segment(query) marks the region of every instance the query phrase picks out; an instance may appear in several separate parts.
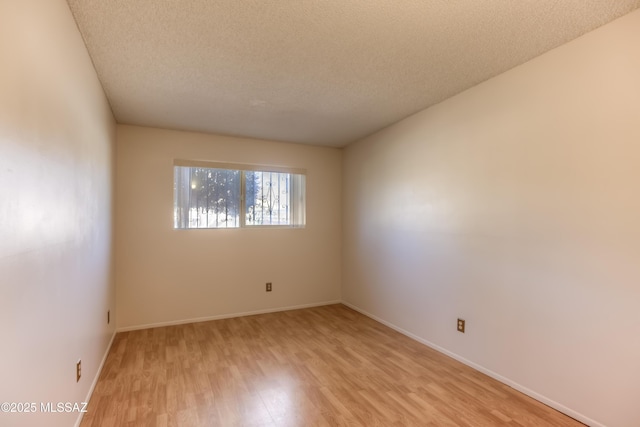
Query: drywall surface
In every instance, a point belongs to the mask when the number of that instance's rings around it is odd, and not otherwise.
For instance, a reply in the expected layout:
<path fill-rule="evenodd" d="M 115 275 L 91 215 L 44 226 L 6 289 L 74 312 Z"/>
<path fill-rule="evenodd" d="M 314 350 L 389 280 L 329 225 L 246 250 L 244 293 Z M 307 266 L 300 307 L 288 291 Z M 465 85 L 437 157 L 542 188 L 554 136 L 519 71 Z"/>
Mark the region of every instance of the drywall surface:
<path fill-rule="evenodd" d="M 118 316 L 118 328 L 127 328 L 176 322 L 336 301 L 340 300 L 341 258 L 341 150 L 327 148 L 119 125 L 117 136 L 116 269 Z M 307 223 L 305 228 L 257 228 L 173 230 L 173 159 L 200 160 L 302 168 L 307 170 Z M 273 292 L 265 292 L 265 282 L 273 282 Z"/>
<path fill-rule="evenodd" d="M 488 371 L 591 424 L 624 427 L 640 426 L 640 309 L 640 23 L 640 12 L 635 12 L 346 148 L 343 164 L 343 301 Z M 466 319 L 466 334 L 456 332 L 456 318 Z"/>
<path fill-rule="evenodd" d="M 35 413 L 0 413 L 0 426 L 71 426 L 79 419 L 79 412 L 45 413 L 41 403 L 72 403 L 85 401 L 114 331 L 115 322 L 107 326 L 107 310 L 115 307 L 115 288 L 112 277 L 112 187 L 115 138 L 115 121 L 67 4 L 64 0 L 0 2 L 0 373 L 0 402 L 22 403 L 12 408 L 23 412 L 25 403 L 35 403 Z M 75 371 L 77 359 L 82 359 L 82 378 L 76 384 Z"/>

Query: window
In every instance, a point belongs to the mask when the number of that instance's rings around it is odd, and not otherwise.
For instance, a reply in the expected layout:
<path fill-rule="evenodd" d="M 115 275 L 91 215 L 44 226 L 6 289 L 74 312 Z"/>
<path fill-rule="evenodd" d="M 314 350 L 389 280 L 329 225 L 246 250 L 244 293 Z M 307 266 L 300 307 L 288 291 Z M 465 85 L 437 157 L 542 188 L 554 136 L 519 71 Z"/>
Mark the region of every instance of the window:
<path fill-rule="evenodd" d="M 174 228 L 179 229 L 202 228 L 229 228 L 267 226 L 300 227 L 305 225 L 305 176 L 304 171 L 290 169 L 176 160 L 174 164 Z"/>

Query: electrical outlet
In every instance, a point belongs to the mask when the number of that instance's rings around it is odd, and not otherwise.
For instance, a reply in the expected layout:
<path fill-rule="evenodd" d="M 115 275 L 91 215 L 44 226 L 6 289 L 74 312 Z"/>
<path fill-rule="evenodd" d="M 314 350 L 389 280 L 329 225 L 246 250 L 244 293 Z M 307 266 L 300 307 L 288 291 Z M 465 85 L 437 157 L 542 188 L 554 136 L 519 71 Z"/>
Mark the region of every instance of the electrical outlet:
<path fill-rule="evenodd" d="M 78 360 L 77 364 L 76 365 L 76 380 L 78 383 L 81 377 L 81 360 Z"/>
<path fill-rule="evenodd" d="M 457 321 L 457 331 L 464 333 L 465 331 L 465 320 L 458 318 Z"/>
<path fill-rule="evenodd" d="M 267 282 L 266 285 L 266 292 L 271 292 L 272 290 L 272 284 L 271 282 Z"/>
<path fill-rule="evenodd" d="M 110 310 L 108 310 L 107 315 L 107 324 L 110 324 Z"/>

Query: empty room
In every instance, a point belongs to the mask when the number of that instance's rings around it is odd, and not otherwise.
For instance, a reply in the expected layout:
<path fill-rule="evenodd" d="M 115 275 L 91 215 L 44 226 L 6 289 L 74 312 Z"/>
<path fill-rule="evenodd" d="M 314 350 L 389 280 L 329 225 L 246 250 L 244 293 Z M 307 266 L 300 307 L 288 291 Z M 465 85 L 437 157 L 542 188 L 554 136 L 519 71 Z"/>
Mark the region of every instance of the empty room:
<path fill-rule="evenodd" d="M 555 426 L 640 427 L 640 0 L 437 1 L 235 0 L 0 0 L 0 427 L 221 426 Z"/>

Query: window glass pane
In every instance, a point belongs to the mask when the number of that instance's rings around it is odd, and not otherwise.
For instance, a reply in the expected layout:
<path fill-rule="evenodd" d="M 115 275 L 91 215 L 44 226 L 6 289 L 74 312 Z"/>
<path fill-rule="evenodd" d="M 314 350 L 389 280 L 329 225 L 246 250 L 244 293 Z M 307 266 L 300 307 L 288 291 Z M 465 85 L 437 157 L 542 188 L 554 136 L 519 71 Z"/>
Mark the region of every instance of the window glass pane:
<path fill-rule="evenodd" d="M 231 228 L 240 226 L 240 192 L 241 188 L 240 171 L 223 169 L 174 166 L 174 228 Z"/>
<path fill-rule="evenodd" d="M 252 171 L 245 172 L 246 200 L 246 225 L 291 225 L 291 174 L 287 173 Z"/>
<path fill-rule="evenodd" d="M 253 171 L 194 165 L 192 166 L 174 166 L 174 228 L 179 229 L 204 228 L 233 228 L 245 226 L 279 226 L 300 227 L 305 225 L 305 175 L 283 172 Z"/>

